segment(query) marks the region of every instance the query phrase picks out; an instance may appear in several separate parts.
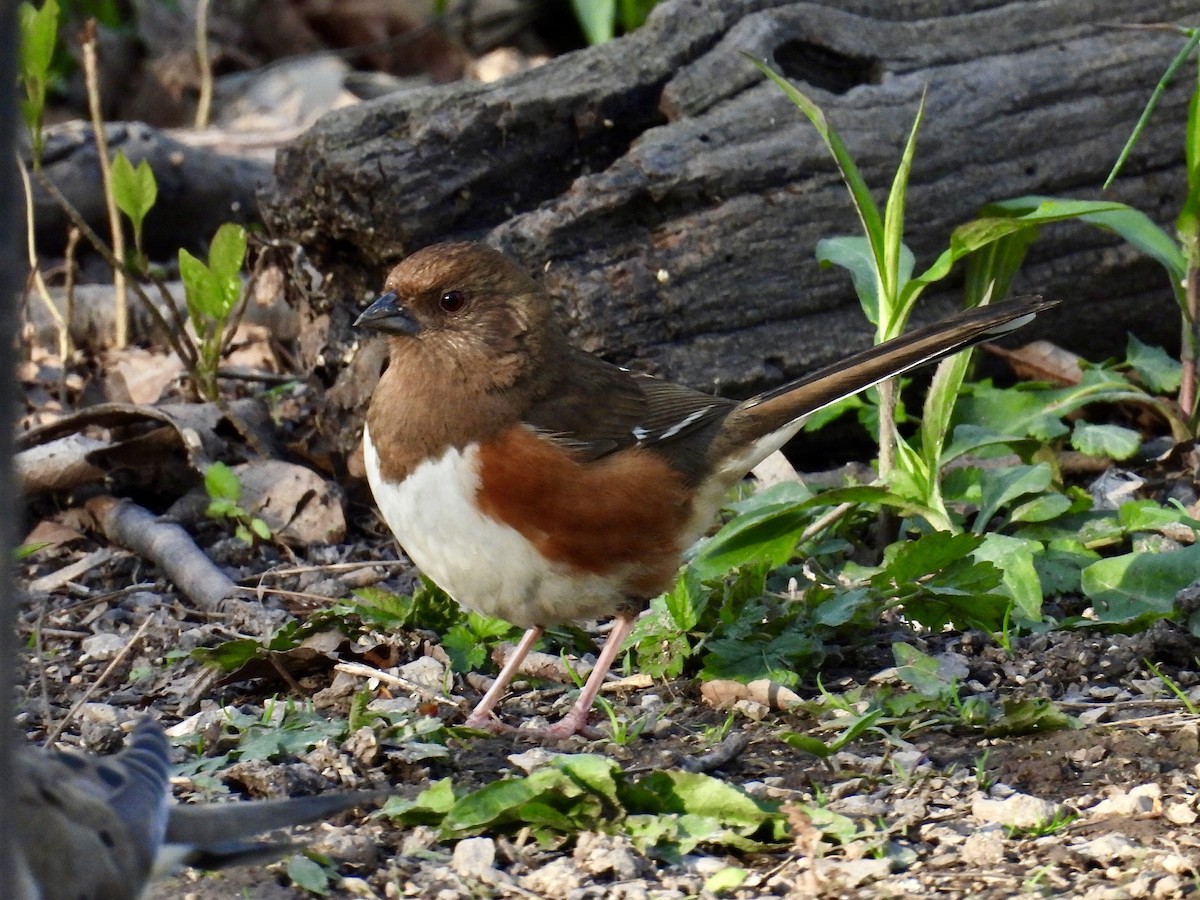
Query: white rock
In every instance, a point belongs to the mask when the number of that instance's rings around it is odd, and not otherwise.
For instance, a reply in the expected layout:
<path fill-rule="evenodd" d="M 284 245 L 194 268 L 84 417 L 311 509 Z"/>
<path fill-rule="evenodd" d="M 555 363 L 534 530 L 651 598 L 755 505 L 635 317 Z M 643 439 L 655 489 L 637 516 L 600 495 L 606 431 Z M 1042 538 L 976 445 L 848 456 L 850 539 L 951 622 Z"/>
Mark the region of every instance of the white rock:
<path fill-rule="evenodd" d="M 1144 853 L 1144 849 L 1137 843 L 1120 834 L 1110 833 L 1076 845 L 1070 848 L 1077 854 L 1106 866 L 1111 865 L 1134 857 Z"/>
<path fill-rule="evenodd" d="M 983 798 L 976 799 L 972 804 L 972 813 L 979 821 L 1019 828 L 1032 828 L 1045 825 L 1066 814 L 1067 810 L 1062 804 L 1020 793 L 1014 793 L 1006 799 L 998 800 Z"/>
<path fill-rule="evenodd" d="M 398 672 L 401 677 L 422 687 L 435 691 L 442 691 L 446 684 L 446 670 L 444 665 L 436 659 L 430 656 L 422 656 L 410 662 L 398 667 Z"/>
<path fill-rule="evenodd" d="M 1167 805 L 1164 810 L 1165 816 L 1168 820 L 1174 824 L 1181 825 L 1190 825 L 1195 823 L 1198 817 L 1196 812 L 1187 804 L 1182 802 L 1175 802 Z"/>
<path fill-rule="evenodd" d="M 1000 829 L 994 827 L 980 830 L 968 836 L 964 842 L 960 851 L 960 856 L 963 862 L 970 866 L 985 868 L 998 865 L 1004 860 L 1005 846 L 1004 836 Z"/>
<path fill-rule="evenodd" d="M 571 858 L 559 857 L 520 878 L 520 886 L 528 890 L 555 900 L 565 900 L 571 892 L 579 888 L 584 880 L 584 876 Z"/>
<path fill-rule="evenodd" d="M 124 649 L 128 641 L 128 637 L 105 632 L 96 634 L 83 638 L 81 642 L 82 652 L 81 662 L 94 661 L 109 661 Z"/>
<path fill-rule="evenodd" d="M 456 873 L 465 878 L 472 878 L 489 883 L 496 882 L 498 873 L 494 866 L 496 850 L 495 843 L 492 839 L 484 837 L 463 839 L 455 846 L 451 866 Z"/>

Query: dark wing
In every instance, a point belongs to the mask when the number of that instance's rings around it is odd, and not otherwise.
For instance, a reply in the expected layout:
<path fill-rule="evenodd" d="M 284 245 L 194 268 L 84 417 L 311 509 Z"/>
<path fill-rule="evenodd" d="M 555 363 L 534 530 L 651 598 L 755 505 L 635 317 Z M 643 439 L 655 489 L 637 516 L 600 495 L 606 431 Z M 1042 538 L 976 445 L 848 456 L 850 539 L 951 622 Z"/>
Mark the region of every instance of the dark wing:
<path fill-rule="evenodd" d="M 523 417 L 525 423 L 575 448 L 586 459 L 596 459 L 630 446 L 650 447 L 666 456 L 675 468 L 692 478 L 701 477 L 708 446 L 719 424 L 737 403 L 620 367 L 573 348 L 566 379 L 548 386 Z"/>

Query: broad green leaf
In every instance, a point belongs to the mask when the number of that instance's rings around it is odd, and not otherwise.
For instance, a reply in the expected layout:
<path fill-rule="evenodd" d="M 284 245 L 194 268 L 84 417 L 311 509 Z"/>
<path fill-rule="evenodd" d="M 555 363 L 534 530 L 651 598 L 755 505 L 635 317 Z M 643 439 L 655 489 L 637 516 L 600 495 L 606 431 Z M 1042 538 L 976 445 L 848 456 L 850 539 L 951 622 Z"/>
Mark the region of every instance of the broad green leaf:
<path fill-rule="evenodd" d="M 701 573 L 696 567 L 688 565 L 672 590 L 665 595 L 665 606 L 676 628 L 682 631 L 689 631 L 697 626 L 708 603 L 709 595 L 703 588 Z"/>
<path fill-rule="evenodd" d="M 216 317 L 220 309 L 221 291 L 220 286 L 206 264 L 181 247 L 178 254 L 180 273 L 184 286 L 189 315 L 194 327 L 203 335 L 204 324 Z"/>
<path fill-rule="evenodd" d="M 1092 456 L 1106 457 L 1113 460 L 1124 460 L 1134 455 L 1141 446 L 1141 435 L 1137 432 L 1122 426 L 1092 424 L 1081 421 L 1076 421 L 1070 442 L 1075 449 Z"/>
<path fill-rule="evenodd" d="M 22 3 L 19 8 L 20 50 L 19 62 L 21 78 L 28 80 L 37 80 L 46 83 L 57 39 L 57 30 L 59 7 L 56 0 L 46 0 L 39 9 L 28 3 Z"/>
<path fill-rule="evenodd" d="M 933 698 L 942 697 L 952 686 L 942 674 L 937 660 L 907 643 L 892 643 L 892 650 L 896 665 L 896 673 L 899 678 L 923 696 Z"/>
<path fill-rule="evenodd" d="M 318 863 L 301 854 L 294 854 L 287 860 L 287 874 L 295 885 L 311 893 L 321 896 L 327 896 L 331 893 L 330 886 L 330 876 Z"/>
<path fill-rule="evenodd" d="M 812 517 L 805 507 L 795 500 L 790 487 L 787 494 L 780 494 L 773 489 L 761 500 L 723 526 L 713 538 L 703 545 L 689 565 L 702 580 L 720 577 L 730 570 L 752 563 L 764 562 L 774 566 L 782 565 L 790 559 L 800 535 Z M 680 597 L 677 602 L 688 598 Z"/>
<path fill-rule="evenodd" d="M 1007 469 L 983 472 L 981 476 L 981 505 L 972 529 L 977 534 L 982 534 L 998 511 L 1018 497 L 1043 492 L 1049 488 L 1054 474 L 1047 462 L 1029 466 L 1017 466 Z"/>
<path fill-rule="evenodd" d="M 1147 390 L 1155 393 L 1170 394 L 1178 390 L 1181 382 L 1181 363 L 1169 356 L 1163 348 L 1145 344 L 1130 333 L 1127 344 L 1127 360 Z"/>
<path fill-rule="evenodd" d="M 799 672 L 806 668 L 805 664 L 818 660 L 821 655 L 821 643 L 808 635 L 794 631 L 787 631 L 774 636 L 756 634 L 743 638 L 719 638 L 709 640 L 706 644 L 707 653 L 701 675 L 704 680 L 727 679 L 748 682 L 765 678 L 791 687 L 799 682 Z"/>
<path fill-rule="evenodd" d="M 235 503 L 240 499 L 242 486 L 238 476 L 227 464 L 216 462 L 209 465 L 204 476 L 206 491 L 210 497 L 216 499 L 220 498 L 229 500 Z"/>
<path fill-rule="evenodd" d="M 1050 521 L 1063 515 L 1072 509 L 1074 504 L 1070 497 L 1056 492 L 1049 492 L 1036 496 L 1011 508 L 1008 518 L 1009 523 L 1026 523 Z"/>
<path fill-rule="evenodd" d="M 864 237 L 848 235 L 820 239 L 816 246 L 816 257 L 823 266 L 836 265 L 846 269 L 850 274 L 854 288 L 867 319 L 874 326 L 880 326 L 880 299 L 881 277 L 878 271 L 870 242 Z"/>
<path fill-rule="evenodd" d="M 404 825 L 439 825 L 456 801 L 451 778 L 444 778 L 435 782 L 421 792 L 415 799 L 409 800 L 398 797 L 390 797 L 381 810 L 381 814 L 397 820 Z"/>
<path fill-rule="evenodd" d="M 142 160 L 135 169 L 122 150 L 118 152 L 113 161 L 111 171 L 113 195 L 118 208 L 130 219 L 136 232 L 140 233 L 145 216 L 154 205 L 157 198 L 157 184 L 152 170 L 146 160 Z"/>
<path fill-rule="evenodd" d="M 740 867 L 727 866 L 708 878 L 703 885 L 703 891 L 716 895 L 734 891 L 742 885 L 748 876 L 748 870 Z"/>
<path fill-rule="evenodd" d="M 1017 612 L 1024 621 L 1034 623 L 1041 621 L 1043 597 L 1041 582 L 1033 561 L 1041 550 L 1041 544 L 997 533 L 988 533 L 972 554 L 975 559 L 991 562 L 1002 574 L 1002 586 L 1015 605 Z"/>
<path fill-rule="evenodd" d="M 1177 550 L 1161 553 L 1137 552 L 1100 560 L 1082 571 L 1081 590 L 1092 600 L 1099 621 L 1103 623 L 1120 624 L 1147 618 L 1152 619 L 1172 615 L 1176 593 L 1195 581 L 1200 570 L 1200 543 Z"/>
<path fill-rule="evenodd" d="M 1176 507 L 1164 506 L 1151 499 L 1138 499 L 1121 504 L 1117 512 L 1122 525 L 1131 531 L 1140 531 L 1159 530 L 1167 527 L 1181 524 L 1194 529 L 1200 529 L 1200 522 L 1190 516 L 1183 510 Z"/>

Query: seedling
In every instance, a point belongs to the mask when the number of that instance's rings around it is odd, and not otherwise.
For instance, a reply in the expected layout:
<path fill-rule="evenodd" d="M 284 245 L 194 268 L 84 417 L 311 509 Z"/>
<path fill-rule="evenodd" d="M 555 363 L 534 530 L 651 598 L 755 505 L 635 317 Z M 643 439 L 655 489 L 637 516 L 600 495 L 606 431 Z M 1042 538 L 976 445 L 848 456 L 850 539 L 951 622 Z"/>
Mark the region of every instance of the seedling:
<path fill-rule="evenodd" d="M 252 546 L 258 540 L 270 540 L 272 535 L 269 527 L 265 521 L 240 507 L 242 487 L 240 479 L 235 472 L 223 463 L 212 463 L 206 470 L 204 477 L 205 487 L 210 499 L 206 513 L 210 518 L 230 520 L 235 525 L 235 537 Z"/>

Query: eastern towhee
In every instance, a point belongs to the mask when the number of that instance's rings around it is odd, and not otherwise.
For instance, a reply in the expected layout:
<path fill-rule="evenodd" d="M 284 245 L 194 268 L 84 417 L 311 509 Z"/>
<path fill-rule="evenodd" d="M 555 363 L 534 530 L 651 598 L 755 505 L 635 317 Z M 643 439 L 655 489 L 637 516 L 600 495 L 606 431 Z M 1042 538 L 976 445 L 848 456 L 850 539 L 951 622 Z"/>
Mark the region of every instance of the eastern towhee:
<path fill-rule="evenodd" d="M 498 728 L 492 710 L 546 625 L 616 615 L 605 646 L 575 705 L 560 722 L 541 733 L 551 740 L 580 731 L 601 683 L 644 605 L 673 584 L 684 551 L 708 529 L 728 492 L 751 468 L 794 436 L 810 413 L 871 385 L 1023 325 L 1053 303 L 1037 298 L 969 309 L 739 403 L 612 365 L 569 344 L 546 292 L 510 259 L 480 244 L 453 243 L 426 247 L 403 260 L 386 278 L 385 291 L 355 322 L 389 337 L 389 364 L 371 398 L 362 441 L 368 480 L 383 517 L 413 563 L 464 607 L 529 629 L 492 686 L 465 722 L 469 727 Z"/>

